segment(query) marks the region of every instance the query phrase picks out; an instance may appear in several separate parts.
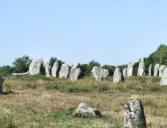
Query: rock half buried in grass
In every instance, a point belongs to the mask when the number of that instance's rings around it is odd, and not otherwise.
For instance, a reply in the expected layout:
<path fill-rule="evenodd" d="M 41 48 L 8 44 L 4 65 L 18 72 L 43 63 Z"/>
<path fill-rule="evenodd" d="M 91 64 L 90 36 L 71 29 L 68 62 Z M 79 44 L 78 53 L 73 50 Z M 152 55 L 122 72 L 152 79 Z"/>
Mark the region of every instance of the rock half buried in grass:
<path fill-rule="evenodd" d="M 3 84 L 4 80 L 1 76 L 0 79 L 0 94 L 4 93 L 3 92 Z"/>
<path fill-rule="evenodd" d="M 141 101 L 137 96 L 132 96 L 127 102 L 125 105 L 124 121 L 124 127 L 127 128 L 146 128 L 147 126 L 146 127 L 146 122 L 144 113 L 144 109 Z"/>
<path fill-rule="evenodd" d="M 80 103 L 74 112 L 74 116 L 77 117 L 82 118 L 93 117 L 97 117 L 95 116 L 100 117 L 102 116 L 100 111 L 95 108 L 93 108 L 84 103 Z"/>

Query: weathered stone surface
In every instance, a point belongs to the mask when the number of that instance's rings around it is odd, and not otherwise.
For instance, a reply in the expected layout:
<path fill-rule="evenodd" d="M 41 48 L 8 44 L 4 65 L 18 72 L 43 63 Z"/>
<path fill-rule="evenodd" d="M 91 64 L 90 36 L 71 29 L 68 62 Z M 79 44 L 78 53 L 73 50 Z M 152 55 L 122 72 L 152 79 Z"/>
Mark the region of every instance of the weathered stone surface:
<path fill-rule="evenodd" d="M 145 76 L 145 66 L 144 59 L 143 57 L 140 61 L 137 74 L 139 76 Z"/>
<path fill-rule="evenodd" d="M 73 66 L 72 67 L 70 73 L 70 79 L 76 81 L 74 80 L 78 80 L 81 73 L 81 69 L 79 68 L 80 64 L 78 63 Z"/>
<path fill-rule="evenodd" d="M 154 68 L 154 75 L 155 77 L 158 76 L 159 72 L 160 65 L 158 64 L 156 64 Z"/>
<path fill-rule="evenodd" d="M 161 75 L 160 85 L 163 86 L 167 86 L 167 67 L 163 72 L 162 77 Z"/>
<path fill-rule="evenodd" d="M 62 64 L 59 74 L 59 78 L 68 78 L 70 70 L 69 65 L 67 64 Z"/>
<path fill-rule="evenodd" d="M 107 76 L 108 78 L 109 72 L 107 69 L 103 69 L 99 67 L 95 66 L 94 66 L 91 72 L 93 77 L 97 80 L 95 81 L 101 81 L 106 79 Z"/>
<path fill-rule="evenodd" d="M 95 108 L 93 108 L 84 103 L 80 103 L 74 112 L 74 115 L 75 117 L 84 118 L 92 116 L 100 116 L 101 117 L 102 116 L 100 111 Z"/>
<path fill-rule="evenodd" d="M 123 81 L 123 76 L 119 68 L 117 67 L 114 72 L 113 81 L 113 83 L 117 83 Z"/>
<path fill-rule="evenodd" d="M 29 68 L 29 74 L 32 75 L 37 75 L 42 74 L 43 68 L 43 60 L 42 59 L 38 59 L 40 60 L 32 61 Z"/>
<path fill-rule="evenodd" d="M 55 62 L 54 63 L 52 67 L 51 73 L 53 77 L 58 77 L 59 64 L 57 61 Z"/>
<path fill-rule="evenodd" d="M 166 68 L 166 66 L 165 65 L 161 65 L 159 68 L 159 77 L 161 77 L 163 73 L 163 72 Z"/>
<path fill-rule="evenodd" d="M 127 71 L 127 75 L 128 77 L 133 76 L 133 63 L 129 62 L 128 65 Z"/>
<path fill-rule="evenodd" d="M 0 79 L 0 94 L 4 93 L 3 92 L 3 84 L 4 80 L 1 76 Z"/>
<path fill-rule="evenodd" d="M 29 75 L 29 70 L 28 72 L 22 73 L 13 73 L 14 76 L 18 76 Z"/>
<path fill-rule="evenodd" d="M 146 125 L 146 121 L 144 113 L 144 108 L 140 99 L 135 96 L 133 96 L 130 100 L 129 99 L 125 105 L 124 121 L 124 127 L 127 128 L 144 128 L 148 127 Z"/>
<path fill-rule="evenodd" d="M 127 75 L 127 68 L 124 68 L 122 72 L 123 72 L 123 76 L 126 77 Z"/>
<path fill-rule="evenodd" d="M 51 75 L 51 59 L 46 59 L 45 69 L 45 73 L 46 77 L 50 77 Z"/>
<path fill-rule="evenodd" d="M 150 64 L 149 67 L 149 76 L 152 76 L 152 64 Z"/>

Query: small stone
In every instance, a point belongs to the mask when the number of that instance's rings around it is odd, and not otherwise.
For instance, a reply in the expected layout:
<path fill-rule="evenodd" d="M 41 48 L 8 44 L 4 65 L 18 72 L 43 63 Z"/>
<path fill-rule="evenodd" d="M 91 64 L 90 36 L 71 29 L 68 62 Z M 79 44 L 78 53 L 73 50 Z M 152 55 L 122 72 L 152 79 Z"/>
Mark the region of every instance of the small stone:
<path fill-rule="evenodd" d="M 129 62 L 128 65 L 127 71 L 127 75 L 128 77 L 133 76 L 133 63 Z"/>
<path fill-rule="evenodd" d="M 74 112 L 74 116 L 77 117 L 81 118 L 85 118 L 93 116 L 93 117 L 97 116 L 101 117 L 102 116 L 100 111 L 95 108 L 93 108 L 84 103 L 80 103 Z"/>

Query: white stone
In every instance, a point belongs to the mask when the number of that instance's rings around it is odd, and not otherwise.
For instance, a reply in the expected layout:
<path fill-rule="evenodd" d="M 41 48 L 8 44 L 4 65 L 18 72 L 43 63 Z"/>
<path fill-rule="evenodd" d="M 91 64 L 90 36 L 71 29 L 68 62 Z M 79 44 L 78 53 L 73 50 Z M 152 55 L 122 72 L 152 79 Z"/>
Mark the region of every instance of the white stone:
<path fill-rule="evenodd" d="M 69 64 L 62 64 L 59 74 L 59 78 L 68 78 L 70 69 L 68 65 Z"/>
<path fill-rule="evenodd" d="M 155 77 L 158 76 L 159 72 L 160 65 L 158 64 L 156 64 L 154 68 L 154 75 Z"/>
<path fill-rule="evenodd" d="M 51 59 L 46 59 L 45 69 L 45 73 L 46 77 L 50 77 L 51 75 Z"/>
<path fill-rule="evenodd" d="M 124 68 L 122 72 L 123 72 L 123 76 L 126 77 L 127 75 L 127 68 Z"/>
<path fill-rule="evenodd" d="M 144 59 L 143 57 L 140 61 L 138 68 L 138 70 L 137 75 L 140 76 L 145 76 L 145 66 Z"/>
<path fill-rule="evenodd" d="M 161 77 L 163 73 L 163 72 L 166 68 L 166 66 L 165 65 L 161 65 L 159 68 L 159 77 Z"/>
<path fill-rule="evenodd" d="M 163 86 L 167 86 L 167 67 L 163 72 L 162 77 L 161 75 L 160 85 Z"/>
<path fill-rule="evenodd" d="M 52 67 L 51 73 L 53 77 L 58 77 L 59 64 L 57 61 L 55 62 L 54 63 Z"/>
<path fill-rule="evenodd" d="M 81 69 L 79 68 L 80 64 L 78 63 L 73 66 L 72 67 L 70 73 L 70 79 L 76 81 L 74 80 L 78 80 L 81 73 Z"/>
<path fill-rule="evenodd" d="M 13 73 L 14 76 L 18 76 L 29 75 L 29 70 L 28 72 L 22 73 Z"/>
<path fill-rule="evenodd" d="M 39 60 L 33 61 L 31 63 L 29 69 L 29 74 L 32 75 L 37 75 L 42 74 L 43 66 L 43 60 L 41 59 L 37 59 Z"/>
<path fill-rule="evenodd" d="M 113 81 L 113 83 L 117 83 L 123 81 L 123 76 L 119 68 L 117 67 L 114 72 Z"/>
<path fill-rule="evenodd" d="M 128 65 L 127 71 L 127 75 L 128 77 L 133 76 L 133 63 L 129 62 Z"/>
<path fill-rule="evenodd" d="M 101 112 L 95 108 L 93 108 L 84 103 L 80 103 L 74 112 L 74 115 L 75 117 L 84 118 L 91 116 L 101 116 Z"/>
<path fill-rule="evenodd" d="M 99 67 L 95 66 L 94 66 L 91 72 L 93 77 L 97 80 L 95 81 L 100 81 L 104 80 L 108 77 L 109 73 L 110 72 L 106 69 L 103 69 Z"/>

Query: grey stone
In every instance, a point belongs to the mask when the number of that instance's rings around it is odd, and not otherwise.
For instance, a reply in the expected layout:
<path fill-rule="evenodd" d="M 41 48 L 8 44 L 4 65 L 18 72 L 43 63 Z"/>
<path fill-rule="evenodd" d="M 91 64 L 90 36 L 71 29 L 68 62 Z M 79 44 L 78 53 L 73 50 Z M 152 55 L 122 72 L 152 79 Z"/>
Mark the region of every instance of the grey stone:
<path fill-rule="evenodd" d="M 52 67 L 51 73 L 53 77 L 58 77 L 59 64 L 57 61 L 55 62 L 54 63 Z"/>
<path fill-rule="evenodd" d="M 146 125 L 146 121 L 144 113 L 144 108 L 140 99 L 138 98 L 133 98 L 129 100 L 128 100 L 126 104 L 125 105 L 124 121 L 124 127 L 127 128 L 144 128 L 148 127 Z"/>
<path fill-rule="evenodd" d="M 137 75 L 140 76 L 145 76 L 145 66 L 144 59 L 143 57 L 140 61 L 138 68 L 138 70 Z"/>
<path fill-rule="evenodd" d="M 13 73 L 14 76 L 18 76 L 29 75 L 29 70 L 28 72 L 22 73 Z"/>
<path fill-rule="evenodd" d="M 162 77 L 161 75 L 160 85 L 163 86 L 167 86 L 167 67 L 163 72 Z"/>
<path fill-rule="evenodd" d="M 122 72 L 123 72 L 123 76 L 126 77 L 127 75 L 127 68 L 124 68 Z"/>
<path fill-rule="evenodd" d="M 128 64 L 127 71 L 127 75 L 128 77 L 133 76 L 133 63 L 129 62 Z"/>
<path fill-rule="evenodd" d="M 45 69 L 45 73 L 46 77 L 50 77 L 51 75 L 51 59 L 46 59 Z"/>
<path fill-rule="evenodd" d="M 3 92 L 3 84 L 4 80 L 1 76 L 0 79 L 0 94 L 4 93 Z"/>
<path fill-rule="evenodd" d="M 42 74 L 43 68 L 43 60 L 41 59 L 37 59 L 39 60 L 33 61 L 31 63 L 29 69 L 29 74 L 32 75 L 37 75 Z"/>
<path fill-rule="evenodd" d="M 80 103 L 74 112 L 74 116 L 77 117 L 82 118 L 86 118 L 92 116 L 94 117 L 97 116 L 101 117 L 102 116 L 100 111 L 95 108 L 93 108 L 84 103 Z"/>
<path fill-rule="evenodd" d="M 149 67 L 149 76 L 152 76 L 152 64 L 150 64 Z"/>
<path fill-rule="evenodd" d="M 78 63 L 73 66 L 72 67 L 70 73 L 70 79 L 76 81 L 74 80 L 78 80 L 81 73 L 81 69 L 79 68 L 80 64 Z"/>
<path fill-rule="evenodd" d="M 155 77 L 158 76 L 159 72 L 160 65 L 158 64 L 156 64 L 154 68 L 154 75 Z"/>
<path fill-rule="evenodd" d="M 159 68 L 159 77 L 161 77 L 163 73 L 163 72 L 166 68 L 166 66 L 165 65 L 161 65 Z"/>
<path fill-rule="evenodd" d="M 117 67 L 114 72 L 113 81 L 113 83 L 117 83 L 123 81 L 123 76 L 119 68 Z"/>
<path fill-rule="evenodd" d="M 69 65 L 67 64 L 62 64 L 59 74 L 59 78 L 68 78 L 70 70 Z"/>
<path fill-rule="evenodd" d="M 95 66 L 94 66 L 91 72 L 93 77 L 97 80 L 95 81 L 100 81 L 104 80 L 108 77 L 109 73 L 110 72 L 106 69 L 103 69 L 99 67 Z"/>

